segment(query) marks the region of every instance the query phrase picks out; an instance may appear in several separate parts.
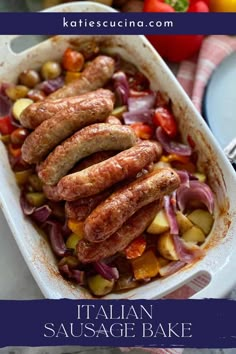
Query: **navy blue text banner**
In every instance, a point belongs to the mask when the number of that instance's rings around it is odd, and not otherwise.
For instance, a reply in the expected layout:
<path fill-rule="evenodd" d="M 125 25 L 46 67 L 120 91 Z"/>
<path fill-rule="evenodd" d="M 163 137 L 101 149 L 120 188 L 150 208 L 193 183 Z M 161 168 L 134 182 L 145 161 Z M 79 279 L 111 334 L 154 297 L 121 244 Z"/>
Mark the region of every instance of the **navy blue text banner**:
<path fill-rule="evenodd" d="M 151 301 L 143 300 L 130 301 L 126 300 L 94 300 L 63 300 L 10 301 L 6 300 L 0 301 L 0 347 L 11 346 L 53 346 L 62 345 L 131 347 L 135 346 L 154 347 L 223 348 L 236 348 L 236 327 L 235 323 L 236 301 L 212 299 L 206 300 L 155 300 Z"/>
<path fill-rule="evenodd" d="M 236 13 L 0 13 L 0 34 L 73 34 L 153 34 L 232 34 L 236 34 Z"/>

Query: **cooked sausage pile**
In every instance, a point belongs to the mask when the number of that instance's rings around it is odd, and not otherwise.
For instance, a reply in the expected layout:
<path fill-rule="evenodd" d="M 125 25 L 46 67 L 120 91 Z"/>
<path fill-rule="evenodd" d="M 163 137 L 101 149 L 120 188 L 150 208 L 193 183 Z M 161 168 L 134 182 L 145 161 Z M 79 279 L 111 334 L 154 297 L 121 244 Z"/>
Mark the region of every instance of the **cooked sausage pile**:
<path fill-rule="evenodd" d="M 67 217 L 80 221 L 84 221 L 84 239 L 77 245 L 77 254 L 80 261 L 84 263 L 89 263 L 102 260 L 124 249 L 136 238 L 144 232 L 162 205 L 162 200 L 164 196 L 174 191 L 179 185 L 179 177 L 172 169 L 166 169 L 150 172 L 152 163 L 158 161 L 162 153 L 162 149 L 159 143 L 152 141 L 144 141 L 138 140 L 133 130 L 128 126 L 123 125 L 117 118 L 111 116 L 114 102 L 114 95 L 110 90 L 102 88 L 112 76 L 115 69 L 115 62 L 111 57 L 103 56 L 98 56 L 84 70 L 78 80 L 74 81 L 58 90 L 42 101 L 30 105 L 22 113 L 20 119 L 23 126 L 34 130 L 26 139 L 22 147 L 22 157 L 29 164 L 36 164 L 38 175 L 43 183 L 44 192 L 47 198 L 54 201 L 66 201 L 65 210 Z"/>

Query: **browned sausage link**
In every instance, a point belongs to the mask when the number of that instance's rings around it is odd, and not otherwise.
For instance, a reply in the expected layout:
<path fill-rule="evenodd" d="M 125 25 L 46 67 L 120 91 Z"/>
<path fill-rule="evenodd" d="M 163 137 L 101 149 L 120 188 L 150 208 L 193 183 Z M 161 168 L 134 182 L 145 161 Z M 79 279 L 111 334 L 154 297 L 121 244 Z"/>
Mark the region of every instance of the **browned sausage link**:
<path fill-rule="evenodd" d="M 93 165 L 101 162 L 106 160 L 111 157 L 118 153 L 117 152 L 117 151 L 112 150 L 110 151 L 100 151 L 90 155 L 77 163 L 73 169 L 72 168 L 71 173 L 77 172 L 87 168 Z"/>
<path fill-rule="evenodd" d="M 122 125 L 121 121 L 116 117 L 111 115 L 112 116 L 110 116 L 106 119 L 106 123 L 110 124 L 121 125 Z"/>
<path fill-rule="evenodd" d="M 99 123 L 88 126 L 76 133 L 54 149 L 40 166 L 38 170 L 38 175 L 43 182 L 48 185 L 54 185 L 73 168 L 77 161 L 98 151 L 111 150 L 116 150 L 121 151 L 132 147 L 136 141 L 136 136 L 133 130 L 129 126 L 121 125 L 114 125 L 103 123 Z"/>
<path fill-rule="evenodd" d="M 103 201 L 110 195 L 112 191 L 110 189 L 102 192 L 96 195 L 85 198 L 82 198 L 72 202 L 66 202 L 65 207 L 65 213 L 68 218 L 75 219 L 78 221 L 84 221 L 93 210 Z"/>
<path fill-rule="evenodd" d="M 126 221 L 123 226 L 110 237 L 103 242 L 99 243 L 91 243 L 83 239 L 78 243 L 77 248 L 77 255 L 79 259 L 82 263 L 89 263 L 99 261 L 103 259 L 113 255 L 118 252 L 122 251 L 136 238 L 142 234 L 153 220 L 157 212 L 161 209 L 162 205 L 162 201 L 156 201 L 142 208 L 134 214 L 131 218 Z"/>
<path fill-rule="evenodd" d="M 128 183 L 130 183 L 136 179 L 136 175 L 134 178 L 131 178 L 127 180 L 122 181 L 112 186 L 108 189 L 98 194 L 89 197 L 81 198 L 75 201 L 67 202 L 65 204 L 65 212 L 67 217 L 70 218 L 75 219 L 78 221 L 84 221 L 95 208 L 108 197 L 114 192 L 122 187 Z M 140 173 L 139 171 L 140 176 L 141 176 L 147 172 L 143 169 Z"/>
<path fill-rule="evenodd" d="M 108 97 L 106 96 L 112 97 L 111 93 L 107 92 L 109 90 L 99 89 L 98 90 L 78 96 L 65 98 L 60 99 L 51 101 L 52 100 L 45 100 L 31 104 L 21 113 L 20 120 L 21 124 L 27 128 L 34 129 L 38 126 L 44 121 L 49 119 L 53 117 L 58 113 L 65 112 L 68 114 L 67 115 L 73 114 L 74 111 L 78 111 L 81 102 L 86 99 L 94 99 L 103 96 Z"/>
<path fill-rule="evenodd" d="M 71 173 L 74 173 L 80 171 L 89 167 L 95 164 L 99 163 L 108 159 L 118 153 L 116 152 L 118 151 L 102 151 L 93 154 L 80 161 L 72 170 Z M 51 200 L 55 201 L 59 201 L 61 200 L 59 195 L 58 194 L 57 186 L 50 186 L 46 187 L 45 185 L 44 189 L 48 199 Z M 89 212 L 86 216 L 86 218 L 89 214 Z M 82 213 L 85 214 L 85 212 Z M 95 197 L 97 196 L 92 196 Z M 74 202 L 69 202 L 72 203 Z"/>
<path fill-rule="evenodd" d="M 22 147 L 22 156 L 25 161 L 29 163 L 36 163 L 41 162 L 52 149 L 75 132 L 84 127 L 91 124 L 104 121 L 110 113 L 113 107 L 113 102 L 111 97 L 100 97 L 92 100 L 85 100 L 80 103 L 80 109 L 68 116 L 66 112 L 59 112 L 52 118 L 41 123 L 26 139 Z"/>
<path fill-rule="evenodd" d="M 97 207 L 88 217 L 85 221 L 84 230 L 84 238 L 91 242 L 99 242 L 103 241 L 117 231 L 129 217 L 130 217 L 138 210 L 144 206 L 162 198 L 175 190 L 179 186 L 180 182 L 178 174 L 172 169 L 160 169 L 148 174 L 144 175 L 128 185 L 125 186 L 114 193 Z"/>
<path fill-rule="evenodd" d="M 56 187 L 45 186 L 44 190 L 47 195 L 52 193 L 50 188 L 54 190 L 61 200 L 73 201 L 79 198 L 85 197 L 97 194 L 108 188 L 118 182 L 136 175 L 143 167 L 147 166 L 150 162 L 158 160 L 162 151 L 160 144 L 155 142 L 145 141 L 140 141 L 137 145 L 114 156 L 107 160 L 81 171 L 66 176 L 61 179 Z"/>
<path fill-rule="evenodd" d="M 47 97 L 47 99 L 55 99 L 74 96 L 92 91 L 93 91 L 104 86 L 112 76 L 114 72 L 115 68 L 115 61 L 110 57 L 103 55 L 98 56 L 90 63 L 85 68 L 78 79 L 64 86 Z"/>

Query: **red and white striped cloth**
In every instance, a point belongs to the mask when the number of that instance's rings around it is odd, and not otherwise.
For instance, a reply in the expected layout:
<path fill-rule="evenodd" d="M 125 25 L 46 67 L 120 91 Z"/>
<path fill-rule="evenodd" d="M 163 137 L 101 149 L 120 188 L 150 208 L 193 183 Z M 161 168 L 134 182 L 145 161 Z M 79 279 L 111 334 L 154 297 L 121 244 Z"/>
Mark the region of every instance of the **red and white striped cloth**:
<path fill-rule="evenodd" d="M 222 61 L 225 57 L 229 55 L 236 50 L 236 38 L 222 35 L 212 35 L 205 38 L 198 56 L 187 61 L 183 61 L 180 65 L 177 77 L 179 81 L 192 100 L 197 109 L 201 111 L 202 106 L 202 101 L 204 93 L 204 90 L 213 71 Z"/>

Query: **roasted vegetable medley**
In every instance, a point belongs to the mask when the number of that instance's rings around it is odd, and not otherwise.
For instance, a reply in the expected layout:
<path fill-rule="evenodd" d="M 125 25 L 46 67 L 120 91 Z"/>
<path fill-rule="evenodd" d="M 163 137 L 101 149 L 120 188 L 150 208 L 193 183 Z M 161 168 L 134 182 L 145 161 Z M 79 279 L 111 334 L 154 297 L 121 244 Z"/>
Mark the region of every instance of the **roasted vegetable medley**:
<path fill-rule="evenodd" d="M 72 47 L 66 49 L 60 61 L 46 61 L 38 68 L 27 68 L 20 74 L 16 83 L 1 83 L 0 92 L 0 137 L 7 150 L 11 167 L 20 190 L 20 202 L 24 215 L 43 230 L 55 255 L 61 275 L 69 281 L 86 288 L 95 296 L 103 296 L 111 292 L 125 291 L 137 287 L 160 277 L 167 277 L 204 256 L 204 243 L 212 228 L 214 220 L 214 197 L 205 172 L 197 170 L 198 156 L 192 136 L 188 135 L 188 145 L 182 142 L 177 120 L 172 109 L 172 103 L 166 93 L 151 90 L 149 79 L 132 64 L 124 60 L 118 55 L 110 55 L 92 41 L 79 49 Z"/>

